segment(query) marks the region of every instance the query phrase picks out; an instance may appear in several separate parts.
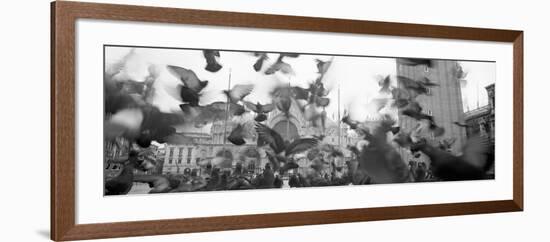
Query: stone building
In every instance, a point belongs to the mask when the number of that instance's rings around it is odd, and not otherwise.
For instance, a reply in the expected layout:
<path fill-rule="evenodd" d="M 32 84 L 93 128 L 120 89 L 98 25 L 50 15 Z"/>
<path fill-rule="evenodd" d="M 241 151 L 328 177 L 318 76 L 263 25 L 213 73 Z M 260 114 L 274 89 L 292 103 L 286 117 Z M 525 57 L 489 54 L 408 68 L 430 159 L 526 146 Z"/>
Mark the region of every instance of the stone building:
<path fill-rule="evenodd" d="M 212 141 L 212 135 L 203 133 L 185 132 L 187 133 L 178 133 L 173 136 L 181 136 L 181 139 L 174 138 L 172 142 L 165 145 L 165 150 L 163 168 L 163 173 L 180 174 L 184 172 L 186 168 L 192 169 L 196 169 L 200 168 L 199 164 L 202 159 L 206 159 L 212 155 L 213 151 L 211 143 Z"/>
<path fill-rule="evenodd" d="M 483 106 L 467 112 L 463 115 L 465 115 L 466 132 L 468 137 L 478 134 L 489 137 L 494 146 L 495 128 L 495 122 L 494 99 L 494 89 L 495 85 L 491 84 L 486 87 L 487 92 L 489 101 L 487 105 Z"/>
<path fill-rule="evenodd" d="M 426 77 L 440 85 L 429 88 L 428 95 L 419 95 L 416 99 L 423 109 L 423 113 L 433 116 L 435 123 L 446 130 L 442 137 L 434 137 L 433 133 L 428 134 L 427 138 L 436 143 L 444 139 L 455 139 L 454 143 L 451 149 L 452 152 L 459 153 L 466 140 L 466 133 L 464 129 L 452 123 L 457 122 L 464 122 L 464 116 L 460 82 L 456 72 L 460 67 L 457 61 L 447 60 L 434 60 L 431 67 L 424 65 L 410 66 L 397 63 L 397 75 L 404 76 L 416 80 Z M 414 129 L 419 121 L 403 115 L 399 115 L 399 122 L 402 129 L 408 131 Z M 424 157 L 414 158 L 408 149 L 401 149 L 400 152 L 405 162 L 412 160 L 421 160 L 426 158 Z"/>
<path fill-rule="evenodd" d="M 226 140 L 238 123 L 230 120 L 227 124 L 223 121 L 217 121 L 213 123 L 210 129 L 211 133 L 181 133 L 175 134 L 183 137 L 180 139 L 175 138 L 171 140 L 180 140 L 180 142 L 167 143 L 165 149 L 163 173 L 180 174 L 184 172 L 186 168 L 193 169 L 201 169 L 208 163 L 225 152 L 228 162 L 218 166 L 224 169 L 233 167 L 238 163 L 243 164 L 247 169 L 258 173 L 265 167 L 265 164 L 269 162 L 265 153 L 262 149 L 256 149 L 257 138 L 255 130 L 250 126 L 252 137 L 246 140 L 246 144 L 239 146 L 233 144 Z M 314 135 L 319 135 L 319 128 L 314 127 L 304 118 L 302 113 L 299 109 L 297 103 L 293 100 L 290 110 L 288 119 L 282 112 L 275 110 L 268 114 L 268 119 L 263 123 L 277 132 L 286 140 L 292 140 L 301 137 L 311 137 Z M 327 117 L 324 142 L 336 146 L 340 145 L 348 158 L 351 154 L 344 148 L 349 144 L 354 144 L 358 139 L 356 135 L 350 134 L 348 127 L 344 125 L 340 125 L 340 132 L 338 132 L 338 123 L 332 120 Z M 252 150 L 256 150 L 258 156 L 246 154 Z"/>

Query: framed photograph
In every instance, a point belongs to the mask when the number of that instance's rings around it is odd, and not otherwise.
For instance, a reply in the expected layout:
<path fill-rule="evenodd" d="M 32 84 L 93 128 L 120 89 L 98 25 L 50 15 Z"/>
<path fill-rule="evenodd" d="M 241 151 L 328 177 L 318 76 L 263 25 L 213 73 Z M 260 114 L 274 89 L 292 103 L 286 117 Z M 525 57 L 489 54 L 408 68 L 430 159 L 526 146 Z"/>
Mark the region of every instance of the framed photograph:
<path fill-rule="evenodd" d="M 52 2 L 51 142 L 51 239 L 58 241 L 320 224 L 518 211 L 523 211 L 523 31 L 274 15 L 73 2 Z"/>

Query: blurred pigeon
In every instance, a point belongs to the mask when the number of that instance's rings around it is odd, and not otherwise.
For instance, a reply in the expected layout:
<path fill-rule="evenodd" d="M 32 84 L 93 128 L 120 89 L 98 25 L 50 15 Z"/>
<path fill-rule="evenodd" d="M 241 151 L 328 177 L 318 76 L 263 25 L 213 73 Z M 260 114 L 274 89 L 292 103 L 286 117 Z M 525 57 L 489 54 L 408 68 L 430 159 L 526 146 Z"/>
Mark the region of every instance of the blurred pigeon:
<path fill-rule="evenodd" d="M 183 84 L 183 86 L 180 86 L 180 96 L 183 102 L 186 102 L 193 106 L 199 106 L 199 99 L 201 95 L 201 91 L 208 85 L 208 81 L 201 81 L 193 71 L 185 68 L 176 66 L 168 65 L 167 68 L 174 76 L 178 77 Z"/>
<path fill-rule="evenodd" d="M 258 101 L 257 104 L 253 104 L 252 102 L 244 101 L 244 106 L 251 110 L 257 114 L 254 120 L 258 122 L 262 122 L 266 120 L 267 118 L 266 114 L 274 110 L 276 105 L 270 104 L 261 105 Z"/>
<path fill-rule="evenodd" d="M 431 162 L 430 166 L 433 174 L 436 177 L 443 180 L 466 180 L 483 179 L 485 176 L 485 166 L 488 160 L 489 143 L 487 139 L 480 136 L 474 136 L 468 140 L 462 151 L 462 155 L 456 156 L 446 151 L 444 151 L 429 144 L 425 140 L 419 141 L 411 149 L 420 151 L 428 156 Z"/>
<path fill-rule="evenodd" d="M 215 50 L 203 50 L 203 54 L 206 60 L 207 64 L 205 68 L 205 70 L 212 72 L 216 72 L 220 70 L 222 67 L 223 66 L 219 64 L 216 58 L 216 57 L 220 57 L 220 55 L 219 51 Z"/>
<path fill-rule="evenodd" d="M 245 97 L 251 93 L 254 88 L 254 85 L 250 84 L 247 85 L 243 84 L 236 84 L 232 89 L 228 90 L 224 90 L 223 92 L 228 98 L 231 103 L 236 103 L 240 101 Z"/>

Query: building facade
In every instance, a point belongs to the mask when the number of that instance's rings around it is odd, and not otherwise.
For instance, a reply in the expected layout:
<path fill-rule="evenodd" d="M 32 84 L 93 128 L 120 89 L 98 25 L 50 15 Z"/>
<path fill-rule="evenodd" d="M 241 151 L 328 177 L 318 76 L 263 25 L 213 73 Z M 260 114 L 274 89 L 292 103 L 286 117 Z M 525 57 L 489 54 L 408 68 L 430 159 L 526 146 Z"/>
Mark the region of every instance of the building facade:
<path fill-rule="evenodd" d="M 477 134 L 488 137 L 494 146 L 495 128 L 495 123 L 494 90 L 495 86 L 496 85 L 492 84 L 488 86 L 487 85 L 486 89 L 489 101 L 487 105 L 472 110 L 465 113 L 465 124 L 467 125 L 466 130 L 467 136 L 470 137 Z"/>
<path fill-rule="evenodd" d="M 119 175 L 123 168 L 125 164 L 118 162 L 112 162 L 115 161 L 120 160 L 120 158 L 126 157 L 127 158 L 131 145 L 136 145 L 131 143 L 128 139 L 121 137 L 117 137 L 116 140 L 104 142 L 104 171 L 105 179 L 110 179 Z M 162 174 L 164 161 L 165 145 L 154 142 L 147 148 L 141 150 L 142 156 L 146 156 L 146 158 L 156 163 L 156 168 L 148 171 L 144 171 L 134 170 L 134 174 Z"/>
<path fill-rule="evenodd" d="M 428 95 L 419 95 L 416 99 L 422 108 L 424 113 L 433 116 L 435 123 L 446 130 L 441 137 L 435 137 L 432 132 L 426 137 L 435 143 L 442 140 L 455 140 L 451 148 L 451 152 L 459 153 L 466 140 L 466 131 L 462 128 L 454 124 L 454 122 L 464 122 L 464 116 L 461 89 L 459 78 L 456 73 L 460 66 L 457 61 L 445 60 L 433 60 L 431 68 L 425 65 L 410 66 L 397 63 L 397 75 L 407 77 L 416 80 L 426 77 L 439 85 L 429 88 Z M 418 121 L 404 115 L 399 114 L 399 123 L 402 130 L 410 131 L 416 127 Z M 418 160 L 427 159 L 422 155 L 419 157 L 414 157 L 408 149 L 401 149 L 400 152 L 405 162 L 412 160 Z"/>
<path fill-rule="evenodd" d="M 200 170 L 204 168 L 205 164 L 211 163 L 215 158 L 220 156 L 225 152 L 228 162 L 217 166 L 223 169 L 235 167 L 236 163 L 241 163 L 245 168 L 259 173 L 269 161 L 266 154 L 263 149 L 256 149 L 257 135 L 252 124 L 246 128 L 251 130 L 250 137 L 244 145 L 238 146 L 226 140 L 230 133 L 239 124 L 234 121 L 216 121 L 212 125 L 209 133 L 181 133 L 175 134 L 183 137 L 180 139 L 176 138 L 171 140 L 179 140 L 180 142 L 167 143 L 165 149 L 163 169 L 163 174 L 182 174 L 187 168 Z M 319 127 L 314 127 L 304 118 L 302 113 L 299 109 L 297 103 L 293 100 L 290 110 L 288 119 L 280 110 L 275 110 L 268 114 L 268 119 L 263 123 L 277 132 L 286 140 L 292 140 L 301 137 L 311 137 L 314 135 L 319 135 Z M 351 156 L 350 152 L 344 148 L 349 144 L 355 144 L 358 138 L 357 135 L 350 134 L 348 127 L 344 125 L 340 125 L 327 117 L 324 142 L 336 146 L 339 144 L 346 156 Z"/>
<path fill-rule="evenodd" d="M 181 142 L 166 143 L 162 173 L 167 174 L 167 173 L 174 174 L 183 174 L 186 168 L 193 169 L 199 168 L 200 161 L 209 158 L 213 152 L 212 141 L 212 135 L 203 133 L 185 132 L 187 133 L 178 133 L 173 135 L 183 137 L 180 139 L 173 139 Z"/>

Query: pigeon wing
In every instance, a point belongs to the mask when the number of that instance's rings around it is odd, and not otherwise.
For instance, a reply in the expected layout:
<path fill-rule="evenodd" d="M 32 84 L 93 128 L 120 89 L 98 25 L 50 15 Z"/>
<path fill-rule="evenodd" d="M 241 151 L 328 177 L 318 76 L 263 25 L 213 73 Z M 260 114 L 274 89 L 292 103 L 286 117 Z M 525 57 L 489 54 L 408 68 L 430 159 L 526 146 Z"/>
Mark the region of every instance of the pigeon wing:
<path fill-rule="evenodd" d="M 247 101 L 243 101 L 244 104 L 246 108 L 247 108 L 254 112 L 258 113 L 259 111 L 256 106 L 256 104 L 254 104 L 251 102 Z"/>
<path fill-rule="evenodd" d="M 319 140 L 314 138 L 300 138 L 302 139 L 297 139 L 288 145 L 285 151 L 285 154 L 288 155 L 299 153 L 305 151 L 318 145 L 319 144 Z"/>
<path fill-rule="evenodd" d="M 250 84 L 240 84 L 236 85 L 229 91 L 230 99 L 236 101 L 241 100 L 252 92 L 254 85 Z"/>
<path fill-rule="evenodd" d="M 275 131 L 271 129 L 265 125 L 257 122 L 256 126 L 256 130 L 258 134 L 258 144 L 260 145 L 264 144 L 264 142 L 270 146 L 276 153 L 279 153 L 283 151 L 285 146 L 283 138 Z"/>
<path fill-rule="evenodd" d="M 173 75 L 177 77 L 188 87 L 193 90 L 198 92 L 201 89 L 200 84 L 200 80 L 195 73 L 191 70 L 182 67 L 170 65 L 168 65 L 167 68 Z"/>
<path fill-rule="evenodd" d="M 274 110 L 275 106 L 274 104 L 268 104 L 264 105 L 261 105 L 261 111 L 265 113 L 268 113 Z"/>

